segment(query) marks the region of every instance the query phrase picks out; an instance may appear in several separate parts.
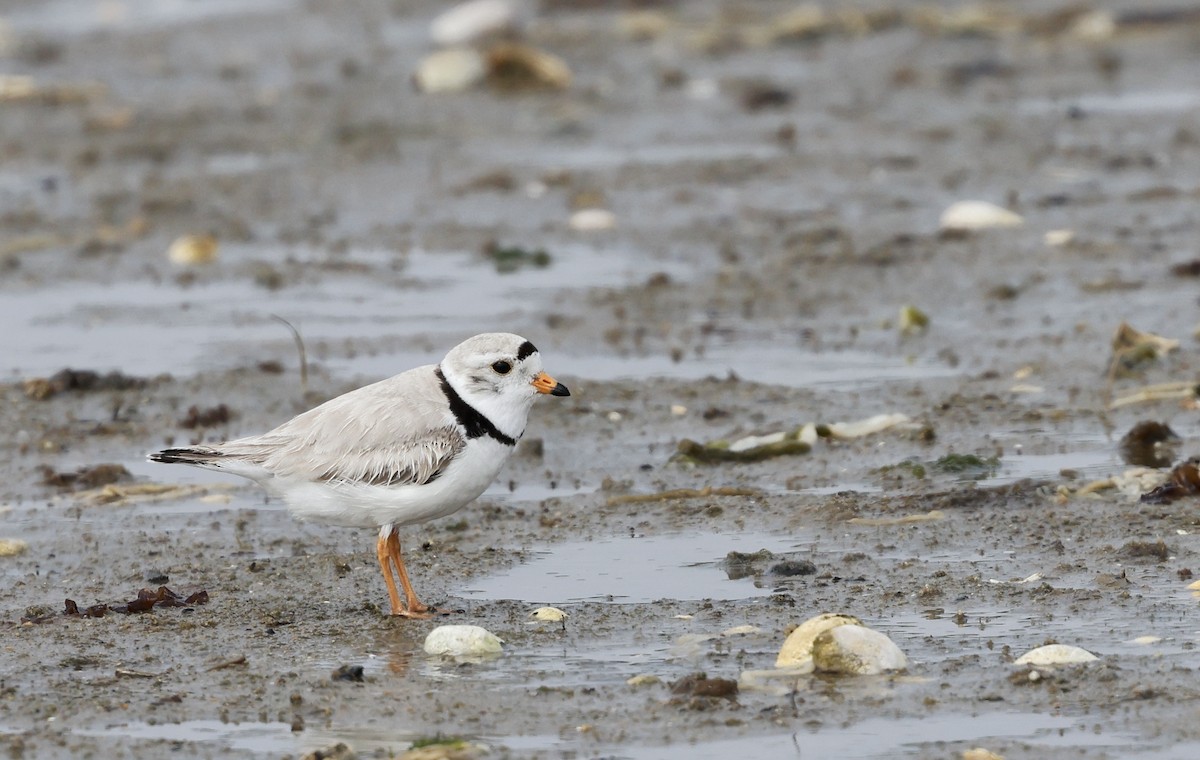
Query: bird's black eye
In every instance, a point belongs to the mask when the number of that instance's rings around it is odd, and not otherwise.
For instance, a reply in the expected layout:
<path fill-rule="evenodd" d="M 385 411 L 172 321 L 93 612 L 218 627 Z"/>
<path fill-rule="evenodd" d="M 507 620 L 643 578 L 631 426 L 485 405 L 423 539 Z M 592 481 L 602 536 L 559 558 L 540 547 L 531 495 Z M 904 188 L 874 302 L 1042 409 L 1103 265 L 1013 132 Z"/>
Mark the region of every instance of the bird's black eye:
<path fill-rule="evenodd" d="M 504 375 L 510 372 L 513 366 L 507 361 L 501 360 L 495 362 L 491 365 L 492 369 L 499 374 Z"/>

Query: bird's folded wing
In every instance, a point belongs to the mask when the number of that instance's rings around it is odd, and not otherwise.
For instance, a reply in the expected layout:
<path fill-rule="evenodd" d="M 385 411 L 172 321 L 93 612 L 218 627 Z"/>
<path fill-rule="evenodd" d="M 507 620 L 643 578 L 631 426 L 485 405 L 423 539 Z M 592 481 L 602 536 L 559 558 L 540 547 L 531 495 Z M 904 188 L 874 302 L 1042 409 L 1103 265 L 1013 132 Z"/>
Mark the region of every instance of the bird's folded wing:
<path fill-rule="evenodd" d="M 426 483 L 435 480 L 467 443 L 454 419 L 430 367 L 411 371 L 340 396 L 297 417 L 266 434 L 223 444 L 222 453 L 251 461 L 279 478 L 385 486 Z"/>

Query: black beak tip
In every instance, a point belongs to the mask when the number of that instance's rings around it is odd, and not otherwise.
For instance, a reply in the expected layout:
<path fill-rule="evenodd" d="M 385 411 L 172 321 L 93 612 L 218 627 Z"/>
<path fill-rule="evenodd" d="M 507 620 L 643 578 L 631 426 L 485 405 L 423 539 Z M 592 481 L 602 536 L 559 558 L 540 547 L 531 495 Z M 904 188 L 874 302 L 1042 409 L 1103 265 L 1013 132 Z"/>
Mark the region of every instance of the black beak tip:
<path fill-rule="evenodd" d="M 550 393 L 551 396 L 567 397 L 571 395 L 567 387 L 560 382 L 554 388 Z"/>

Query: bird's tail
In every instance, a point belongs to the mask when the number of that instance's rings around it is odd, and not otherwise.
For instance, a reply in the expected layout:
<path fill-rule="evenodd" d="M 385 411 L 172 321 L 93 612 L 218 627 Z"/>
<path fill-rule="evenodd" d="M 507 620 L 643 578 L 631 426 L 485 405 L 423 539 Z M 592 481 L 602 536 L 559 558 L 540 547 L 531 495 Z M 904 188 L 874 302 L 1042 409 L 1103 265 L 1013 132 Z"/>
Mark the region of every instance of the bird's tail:
<path fill-rule="evenodd" d="M 155 462 L 166 463 L 178 463 L 203 467 L 219 467 L 219 460 L 226 455 L 222 452 L 215 449 L 199 447 L 192 447 L 188 448 L 172 448 L 149 454 L 148 459 Z"/>

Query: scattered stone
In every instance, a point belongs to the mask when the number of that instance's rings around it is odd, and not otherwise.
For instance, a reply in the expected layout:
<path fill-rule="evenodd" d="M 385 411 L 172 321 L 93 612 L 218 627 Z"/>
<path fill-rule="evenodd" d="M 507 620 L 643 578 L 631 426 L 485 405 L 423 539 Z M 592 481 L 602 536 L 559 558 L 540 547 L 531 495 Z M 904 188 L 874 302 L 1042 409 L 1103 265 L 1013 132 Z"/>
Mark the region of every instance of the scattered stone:
<path fill-rule="evenodd" d="M 424 644 L 424 651 L 429 654 L 451 657 L 480 657 L 499 654 L 502 650 L 503 640 L 481 627 L 470 625 L 444 625 L 436 628 L 427 635 Z"/>
<path fill-rule="evenodd" d="M 1188 496 L 1194 496 L 1200 492 L 1200 458 L 1192 457 L 1173 468 L 1166 482 L 1143 494 L 1140 498 L 1141 503 L 1156 504 L 1166 504 Z"/>
<path fill-rule="evenodd" d="M 468 90 L 483 81 L 487 73 L 487 65 L 484 56 L 478 51 L 471 48 L 455 47 L 433 52 L 421 60 L 413 77 L 413 84 L 420 91 L 426 93 L 450 93 Z"/>
<path fill-rule="evenodd" d="M 907 669 L 907 659 L 901 650 L 886 635 L 860 625 L 849 624 L 835 627 L 819 634 L 814 640 L 812 646 L 812 661 L 816 672 L 852 675 L 875 675 Z"/>
<path fill-rule="evenodd" d="M 28 545 L 26 541 L 19 539 L 0 539 L 0 557 L 9 557 L 18 556 L 27 551 Z"/>
<path fill-rule="evenodd" d="M 1163 540 L 1153 541 L 1129 541 L 1120 548 L 1120 554 L 1128 560 L 1134 560 L 1148 558 L 1160 562 L 1166 562 L 1171 556 L 1172 552 Z"/>
<path fill-rule="evenodd" d="M 1069 645 L 1057 644 L 1050 644 L 1031 650 L 1015 660 L 1014 664 L 1048 667 L 1078 664 L 1094 661 L 1098 659 L 1095 655 L 1081 648 Z"/>
<path fill-rule="evenodd" d="M 961 756 L 962 760 L 1005 760 L 1004 757 L 984 748 L 973 748 L 963 751 Z"/>
<path fill-rule="evenodd" d="M 658 676 L 650 674 L 639 674 L 626 680 L 627 685 L 634 687 L 639 687 L 661 683 L 661 680 Z"/>
<path fill-rule="evenodd" d="M 836 627 L 848 625 L 862 625 L 862 621 L 853 616 L 839 613 L 823 613 L 807 620 L 794 629 L 788 636 L 781 648 L 775 664 L 777 668 L 793 668 L 811 665 L 813 644 L 817 636 Z"/>
<path fill-rule="evenodd" d="M 103 374 L 89 370 L 76 370 L 67 368 L 60 371 L 49 378 L 33 378 L 24 382 L 24 392 L 30 398 L 36 400 L 44 400 L 63 392 L 78 392 L 121 391 L 146 387 L 147 380 L 126 375 L 116 371 Z"/>
<path fill-rule="evenodd" d="M 1128 643 L 1140 646 L 1148 646 L 1159 643 L 1163 641 L 1162 637 L 1151 635 L 1142 635 L 1128 641 Z"/>
<path fill-rule="evenodd" d="M 360 665 L 341 665 L 334 670 L 331 674 L 331 680 L 338 681 L 344 681 L 360 683 L 364 681 L 364 667 Z"/>
<path fill-rule="evenodd" d="M 568 614 L 562 610 L 554 607 L 542 607 L 530 612 L 529 617 L 535 621 L 562 623 L 568 618 Z"/>
<path fill-rule="evenodd" d="M 67 490 L 87 489 L 96 488 L 133 479 L 132 475 L 123 465 L 112 463 L 82 467 L 73 472 L 57 471 L 48 465 L 41 465 L 42 485 Z"/>
<path fill-rule="evenodd" d="M 737 682 L 730 679 L 714 678 L 709 678 L 706 673 L 698 672 L 684 677 L 671 685 L 671 692 L 678 696 L 720 698 L 735 700 L 738 693 Z"/>
<path fill-rule="evenodd" d="M 572 230 L 590 232 L 608 230 L 616 227 L 616 216 L 609 210 L 597 208 L 589 208 L 576 211 L 569 218 L 568 225 Z"/>
<path fill-rule="evenodd" d="M 1163 359 L 1168 354 L 1179 349 L 1180 341 L 1176 339 L 1171 339 L 1138 330 L 1126 322 L 1122 322 L 1115 331 L 1112 341 L 1112 366 L 1110 371 L 1114 375 L 1131 372 L 1143 365 Z"/>
<path fill-rule="evenodd" d="M 172 242 L 167 251 L 167 256 L 170 262 L 178 266 L 190 267 L 210 264 L 217 260 L 219 247 L 216 238 L 210 235 L 184 235 Z"/>
<path fill-rule="evenodd" d="M 816 574 L 817 568 L 813 562 L 806 560 L 787 560 L 774 565 L 769 569 L 769 574 L 782 577 L 791 577 Z"/>
<path fill-rule="evenodd" d="M 1044 235 L 1043 240 L 1046 245 L 1052 247 L 1064 247 L 1072 243 L 1075 238 L 1075 231 L 1068 229 L 1048 230 Z"/>
<path fill-rule="evenodd" d="M 1020 215 L 989 202 L 968 200 L 954 203 L 942 213 L 939 224 L 941 231 L 949 233 L 968 233 L 988 229 L 1012 228 L 1022 226 L 1025 221 Z"/>
<path fill-rule="evenodd" d="M 540 248 L 532 249 L 515 245 L 511 246 L 504 246 L 495 241 L 490 241 L 484 246 L 483 253 L 484 257 L 490 259 L 493 263 L 497 272 L 501 274 L 509 274 L 526 267 L 543 268 L 548 267 L 551 263 L 553 257 L 545 250 Z"/>
<path fill-rule="evenodd" d="M 339 743 L 322 748 L 314 750 L 301 756 L 300 760 L 357 760 L 357 756 L 349 746 L 344 743 Z"/>
<path fill-rule="evenodd" d="M 185 417 L 178 424 L 185 429 L 206 428 L 227 424 L 233 415 L 230 409 L 226 404 L 222 403 L 216 406 L 202 409 L 195 405 L 190 406 Z"/>
<path fill-rule="evenodd" d="M 1119 444 L 1119 450 L 1123 459 L 1127 464 L 1159 468 L 1169 467 L 1174 458 L 1174 447 L 1181 439 L 1165 423 L 1147 420 L 1136 423 L 1122 438 Z"/>
<path fill-rule="evenodd" d="M 520 43 L 501 43 L 491 47 L 486 53 L 487 77 L 489 84 L 498 89 L 511 91 L 524 90 L 562 90 L 570 86 L 572 79 L 571 70 L 562 59 L 547 52 Z"/>

